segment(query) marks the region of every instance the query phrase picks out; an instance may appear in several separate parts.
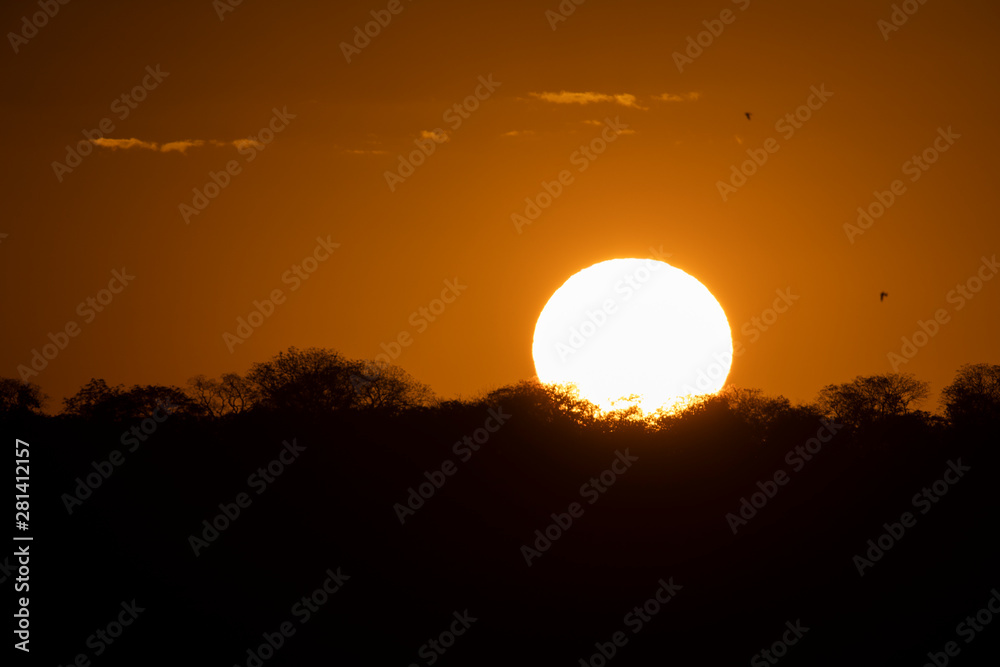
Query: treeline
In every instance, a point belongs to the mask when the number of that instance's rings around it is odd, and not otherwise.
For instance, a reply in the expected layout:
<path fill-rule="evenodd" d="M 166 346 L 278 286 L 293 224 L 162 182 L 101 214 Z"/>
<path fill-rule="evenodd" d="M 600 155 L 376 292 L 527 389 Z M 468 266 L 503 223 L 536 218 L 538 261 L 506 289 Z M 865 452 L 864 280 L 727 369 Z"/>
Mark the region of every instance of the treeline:
<path fill-rule="evenodd" d="M 456 610 L 483 619 L 447 653 L 452 664 L 505 665 L 600 664 L 591 657 L 621 629 L 630 641 L 613 657 L 616 665 L 746 663 L 798 619 L 813 630 L 794 650 L 796 663 L 814 665 L 869 664 L 857 655 L 886 656 L 877 664 L 919 664 L 954 638 L 955 623 L 980 609 L 994 581 L 1000 552 L 990 520 L 1000 509 L 994 486 L 1000 451 L 994 446 L 1000 414 L 1000 365 L 963 366 L 943 393 L 941 417 L 921 411 L 929 386 L 907 375 L 875 375 L 821 388 L 813 402 L 801 405 L 752 389 L 729 388 L 680 412 L 644 420 L 631 410 L 600 416 L 594 406 L 567 391 L 526 381 L 459 401 L 442 400 L 398 369 L 350 361 L 328 350 L 288 350 L 238 375 L 193 378 L 183 387 L 112 387 L 95 379 L 63 403 L 62 415 L 44 416 L 37 387 L 3 381 L 4 409 L 20 404 L 25 420 L 1 425 L 32 446 L 32 521 L 45 530 L 46 547 L 31 563 L 46 575 L 37 588 L 37 626 L 68 629 L 40 648 L 57 665 L 86 649 L 84 638 L 117 615 L 121 601 L 134 599 L 150 611 L 100 658 L 108 664 L 148 664 L 150 646 L 160 647 L 155 664 L 180 664 L 197 645 L 199 664 L 302 665 L 336 657 L 346 664 L 412 664 L 421 646 L 447 628 Z M 247 659 L 285 620 L 300 625 L 291 608 L 340 566 L 351 578 L 271 660 Z M 684 589 L 635 635 L 623 617 L 670 579 Z M 995 649 L 986 636 L 961 650 L 964 664 L 997 664 L 983 657 Z M 904 511 L 917 518 L 916 528 L 896 529 Z M 167 403 L 184 416 L 156 419 Z"/>
<path fill-rule="evenodd" d="M 510 406 L 546 422 L 567 421 L 578 427 L 606 432 L 622 430 L 659 431 L 704 414 L 737 419 L 753 438 L 764 440 L 790 427 L 824 418 L 856 430 L 885 429 L 909 424 L 924 427 L 979 426 L 1000 421 L 1000 366 L 983 363 L 963 365 L 941 395 L 942 417 L 919 408 L 929 395 L 929 384 L 909 374 L 891 373 L 857 377 L 849 382 L 824 386 L 814 402 L 794 405 L 784 396 L 766 396 L 761 390 L 727 387 L 717 395 L 697 398 L 686 410 L 642 418 L 636 407 L 602 415 L 595 405 L 579 397 L 572 388 L 547 386 L 529 380 L 503 387 L 467 401 L 440 401 L 430 388 L 396 365 L 347 358 L 332 349 L 291 347 L 266 361 L 254 363 L 246 374 L 228 373 L 217 379 L 199 375 L 189 379 L 185 387 L 157 385 L 112 386 L 95 377 L 64 401 L 58 416 L 105 422 L 119 422 L 153 417 L 159 411 L 191 419 L 206 420 L 228 419 L 251 414 L 296 413 L 320 416 L 336 412 L 375 412 L 392 416 L 411 410 L 444 411 L 481 404 Z M 0 419 L 40 418 L 47 399 L 38 386 L 18 379 L 0 378 Z"/>
<path fill-rule="evenodd" d="M 393 413 L 406 409 L 433 406 L 436 400 L 430 388 L 416 380 L 398 366 L 349 359 L 332 350 L 315 348 L 303 350 L 292 347 L 267 361 L 254 363 L 246 374 L 228 373 L 217 379 L 199 375 L 189 379 L 185 387 L 158 385 L 111 386 L 103 379 L 93 378 L 73 395 L 63 400 L 59 415 L 94 420 L 124 421 L 150 417 L 158 410 L 189 418 L 210 419 L 255 412 L 283 411 L 319 414 L 345 410 L 378 410 Z M 47 398 L 37 385 L 12 378 L 0 378 L 0 416 L 12 417 L 42 414 Z"/>

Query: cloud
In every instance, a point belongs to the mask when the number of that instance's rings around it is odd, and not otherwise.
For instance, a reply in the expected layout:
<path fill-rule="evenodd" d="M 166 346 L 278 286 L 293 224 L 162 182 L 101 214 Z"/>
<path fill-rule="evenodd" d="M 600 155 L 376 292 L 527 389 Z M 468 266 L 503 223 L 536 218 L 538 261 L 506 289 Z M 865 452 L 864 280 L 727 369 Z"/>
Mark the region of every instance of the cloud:
<path fill-rule="evenodd" d="M 185 154 L 189 148 L 209 145 L 221 147 L 230 146 L 240 148 L 250 146 L 261 147 L 262 143 L 251 139 L 242 139 L 231 141 L 207 140 L 184 140 L 161 143 L 145 141 L 134 138 L 122 139 L 102 138 L 90 140 L 95 145 L 113 150 L 137 148 L 165 153 L 174 152 Z"/>
<path fill-rule="evenodd" d="M 135 147 L 152 150 L 157 150 L 157 144 L 143 141 L 134 138 L 126 139 L 112 139 L 103 137 L 91 140 L 92 143 L 98 146 L 109 148 L 113 150 L 135 148 Z"/>
<path fill-rule="evenodd" d="M 501 136 L 506 137 L 513 137 L 530 136 L 535 134 L 535 131 L 531 130 L 512 130 L 501 134 Z"/>
<path fill-rule="evenodd" d="M 700 92 L 689 92 L 687 93 L 675 94 L 665 93 L 658 95 L 654 95 L 652 99 L 668 102 L 673 102 L 696 101 L 700 98 Z"/>
<path fill-rule="evenodd" d="M 582 123 L 586 125 L 595 126 L 604 126 L 605 122 L 598 120 L 583 120 Z M 627 135 L 636 134 L 636 131 L 633 129 L 620 129 L 616 133 Z"/>
<path fill-rule="evenodd" d="M 431 139 L 439 143 L 443 143 L 451 141 L 448 132 L 439 128 L 432 131 L 421 131 L 420 136 L 421 139 Z"/>
<path fill-rule="evenodd" d="M 639 109 L 646 109 L 638 105 L 636 96 L 629 94 L 604 94 L 593 92 L 575 92 L 561 91 L 557 93 L 552 92 L 528 93 L 533 97 L 548 102 L 559 104 L 579 104 L 583 105 L 602 102 L 611 102 L 624 106 Z"/>
<path fill-rule="evenodd" d="M 383 155 L 388 154 L 388 151 L 380 150 L 349 149 L 344 149 L 342 152 L 344 153 L 358 155 Z"/>
<path fill-rule="evenodd" d="M 185 154 L 187 149 L 196 146 L 202 146 L 206 143 L 202 140 L 186 140 L 184 141 L 178 141 L 165 143 L 160 146 L 160 151 L 163 152 L 177 151 Z"/>
<path fill-rule="evenodd" d="M 264 146 L 262 142 L 252 139 L 240 139 L 229 142 L 221 142 L 213 141 L 213 145 L 219 145 L 224 146 L 230 144 L 238 149 L 248 147 L 253 147 L 260 148 Z"/>

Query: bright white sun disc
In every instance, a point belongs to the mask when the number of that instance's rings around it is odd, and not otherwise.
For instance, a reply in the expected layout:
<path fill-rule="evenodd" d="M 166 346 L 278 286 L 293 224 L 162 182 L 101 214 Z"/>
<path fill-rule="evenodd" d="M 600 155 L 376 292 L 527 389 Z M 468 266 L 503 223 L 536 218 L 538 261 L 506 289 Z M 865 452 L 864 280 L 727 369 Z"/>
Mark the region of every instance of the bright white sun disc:
<path fill-rule="evenodd" d="M 538 378 L 543 383 L 574 384 L 582 396 L 605 410 L 636 405 L 646 414 L 678 405 L 690 396 L 715 393 L 723 387 L 731 366 L 733 351 L 731 331 L 722 307 L 706 287 L 687 273 L 658 260 L 629 258 L 604 261 L 584 269 L 567 280 L 548 300 L 536 324 L 532 351 Z M 619 400 L 631 396 L 639 396 L 633 400 Z"/>

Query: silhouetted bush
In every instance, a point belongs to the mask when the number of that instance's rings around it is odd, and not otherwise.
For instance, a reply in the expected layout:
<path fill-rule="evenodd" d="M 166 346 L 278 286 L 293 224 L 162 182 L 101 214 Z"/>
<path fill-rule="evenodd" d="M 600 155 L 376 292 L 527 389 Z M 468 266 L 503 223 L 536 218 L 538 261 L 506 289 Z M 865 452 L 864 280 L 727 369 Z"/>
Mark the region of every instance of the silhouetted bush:
<path fill-rule="evenodd" d="M 863 427 L 891 417 L 907 414 L 912 405 L 917 405 L 929 395 L 929 383 L 917 380 L 911 374 L 887 373 L 870 376 L 859 376 L 847 383 L 826 385 L 819 393 L 819 406 L 827 415 L 841 423 L 855 427 Z"/>
<path fill-rule="evenodd" d="M 957 425 L 972 426 L 986 422 L 996 422 L 1000 417 L 1000 365 L 979 364 L 964 364 L 957 373 L 953 382 L 943 389 L 941 399 L 947 418 Z"/>
<path fill-rule="evenodd" d="M 39 414 L 47 398 L 39 386 L 22 380 L 10 378 L 0 378 L 0 418 L 16 418 Z"/>
<path fill-rule="evenodd" d="M 159 385 L 134 386 L 127 390 L 121 385 L 109 386 L 104 379 L 93 378 L 73 395 L 63 400 L 63 414 L 93 421 L 114 422 L 130 421 L 150 417 L 158 410 L 174 414 L 194 417 L 204 414 L 204 410 L 179 388 Z"/>

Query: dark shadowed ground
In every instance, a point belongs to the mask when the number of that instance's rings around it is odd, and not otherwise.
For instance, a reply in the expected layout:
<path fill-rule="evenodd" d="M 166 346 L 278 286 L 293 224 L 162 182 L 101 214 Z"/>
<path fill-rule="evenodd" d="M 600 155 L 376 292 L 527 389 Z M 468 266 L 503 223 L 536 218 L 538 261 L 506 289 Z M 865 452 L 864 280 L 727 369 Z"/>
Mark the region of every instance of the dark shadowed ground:
<path fill-rule="evenodd" d="M 636 426 L 579 426 L 571 418 L 549 414 L 517 392 L 497 392 L 500 402 L 451 403 L 389 415 L 374 411 L 334 413 L 321 418 L 290 414 L 245 415 L 208 421 L 171 416 L 132 451 L 119 440 L 130 425 L 38 416 L 5 424 L 4 436 L 30 442 L 32 486 L 31 649 L 39 663 L 69 665 L 82 653 L 94 664 L 305 665 L 554 665 L 773 664 L 760 651 L 784 665 L 922 665 L 955 641 L 957 666 L 992 665 L 1000 651 L 1000 615 L 982 611 L 1000 586 L 996 422 L 960 427 L 935 419 L 899 417 L 863 429 L 827 427 L 807 410 L 787 412 L 760 431 L 720 402 L 711 402 L 655 432 Z M 117 449 L 122 463 L 81 503 L 66 496 Z M 442 485 L 413 512 L 403 512 L 410 490 L 428 481 L 426 471 Z M 121 616 L 130 623 L 111 644 L 94 634 Z M 495 429 L 477 450 L 454 444 L 486 425 Z M 267 639 L 281 646 L 260 663 L 252 656 Z M 977 613 L 994 621 L 974 632 L 961 622 Z M 235 519 L 221 519 L 220 502 L 233 514 L 240 493 L 245 505 Z M 740 524 L 741 497 L 760 506 Z M 325 583 L 336 592 L 316 594 L 312 611 L 302 603 Z M 815 437 L 813 448 L 810 461 L 793 451 Z M 287 463 L 273 464 L 270 482 L 258 474 L 282 453 Z M 901 537 L 881 537 L 884 554 L 869 547 L 890 529 Z M 213 534 L 201 521 L 214 519 L 223 529 Z M 122 612 L 133 600 L 142 612 Z M 283 623 L 290 636 L 276 640 Z"/>

